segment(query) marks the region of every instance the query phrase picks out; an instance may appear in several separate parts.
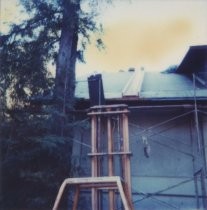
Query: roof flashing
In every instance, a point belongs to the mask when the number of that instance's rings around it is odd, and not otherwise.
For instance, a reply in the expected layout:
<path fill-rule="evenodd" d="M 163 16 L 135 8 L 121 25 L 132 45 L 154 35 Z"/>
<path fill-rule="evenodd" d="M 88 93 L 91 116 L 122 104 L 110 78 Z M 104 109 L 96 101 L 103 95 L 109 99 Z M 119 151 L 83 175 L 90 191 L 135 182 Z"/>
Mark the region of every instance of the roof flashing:
<path fill-rule="evenodd" d="M 138 97 L 141 90 L 141 88 L 143 81 L 144 75 L 144 71 L 140 70 L 138 71 L 134 71 L 134 72 L 131 76 L 131 77 L 128 81 L 124 87 L 122 91 L 122 97 L 129 97 L 134 96 Z"/>

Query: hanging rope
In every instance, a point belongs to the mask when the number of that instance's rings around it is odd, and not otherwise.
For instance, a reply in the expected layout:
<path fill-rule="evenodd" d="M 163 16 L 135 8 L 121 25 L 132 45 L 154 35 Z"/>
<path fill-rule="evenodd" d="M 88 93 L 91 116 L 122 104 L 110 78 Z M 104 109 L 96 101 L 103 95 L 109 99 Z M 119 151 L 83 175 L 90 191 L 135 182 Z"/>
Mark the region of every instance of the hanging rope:
<path fill-rule="evenodd" d="M 145 157 L 149 158 L 150 156 L 150 154 L 151 148 L 149 144 L 148 139 L 147 137 L 143 135 L 142 138 L 143 143 L 144 147 L 144 153 Z"/>

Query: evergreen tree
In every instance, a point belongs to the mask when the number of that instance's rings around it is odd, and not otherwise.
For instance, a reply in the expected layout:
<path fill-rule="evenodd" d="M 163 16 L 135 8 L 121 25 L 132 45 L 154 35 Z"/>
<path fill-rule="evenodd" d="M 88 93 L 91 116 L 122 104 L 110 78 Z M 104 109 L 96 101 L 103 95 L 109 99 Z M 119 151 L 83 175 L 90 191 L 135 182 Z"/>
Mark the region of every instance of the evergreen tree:
<path fill-rule="evenodd" d="M 1 209 L 9 209 L 13 210 L 18 209 L 51 209 L 59 186 L 63 179 L 70 176 L 72 143 L 73 133 L 73 122 L 74 118 L 73 114 L 75 82 L 75 63 L 77 58 L 82 59 L 82 53 L 84 49 L 92 31 L 99 30 L 94 20 L 95 15 L 94 10 L 90 13 L 83 12 L 81 9 L 81 0 L 21 0 L 22 4 L 31 17 L 18 25 L 11 25 L 11 31 L 7 34 L 1 34 L 0 39 L 0 56 L 1 60 L 0 79 L 0 103 L 1 107 L 0 112 L 1 121 L 0 128 L 0 142 L 1 150 L 0 155 L 1 159 L 0 168 L 2 172 L 1 177 L 0 204 Z M 31 104 L 31 99 L 37 102 L 40 95 L 43 96 L 52 96 L 53 107 L 35 105 Z M 48 62 L 52 62 L 56 63 L 56 75 L 54 80 L 48 71 L 47 66 Z M 99 1 L 88 1 L 92 8 Z M 78 50 L 78 45 L 79 37 L 82 37 L 80 44 L 81 48 Z"/>

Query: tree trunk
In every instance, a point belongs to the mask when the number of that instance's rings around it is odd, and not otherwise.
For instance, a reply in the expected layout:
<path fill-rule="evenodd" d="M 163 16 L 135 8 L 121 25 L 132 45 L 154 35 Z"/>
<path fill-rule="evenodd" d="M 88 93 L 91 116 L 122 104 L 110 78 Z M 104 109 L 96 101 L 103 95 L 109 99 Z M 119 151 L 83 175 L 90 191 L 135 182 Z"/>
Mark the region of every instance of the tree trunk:
<path fill-rule="evenodd" d="M 73 120 L 72 112 L 74 103 L 75 81 L 75 67 L 77 51 L 78 35 L 79 14 L 78 13 L 80 6 L 79 0 L 63 0 L 63 19 L 60 43 L 59 48 L 59 52 L 57 61 L 54 98 L 55 96 L 55 112 L 53 120 L 54 120 L 54 131 L 56 136 L 61 138 L 64 143 L 63 155 L 66 155 L 67 159 L 67 163 L 66 163 L 68 170 L 68 176 L 70 176 L 71 170 L 71 158 L 72 154 L 73 142 L 74 133 L 72 124 Z"/>
<path fill-rule="evenodd" d="M 69 116 L 69 121 L 72 121 L 71 111 L 72 111 L 74 103 L 75 81 L 75 67 L 77 50 L 78 36 L 78 29 L 79 17 L 78 12 L 80 8 L 80 0 L 63 0 L 63 22 L 60 41 L 59 52 L 57 61 L 56 74 L 55 89 L 56 109 L 57 113 L 56 124 L 56 130 L 61 136 L 65 136 L 65 131 L 64 127 L 66 118 L 66 113 L 68 118 Z"/>

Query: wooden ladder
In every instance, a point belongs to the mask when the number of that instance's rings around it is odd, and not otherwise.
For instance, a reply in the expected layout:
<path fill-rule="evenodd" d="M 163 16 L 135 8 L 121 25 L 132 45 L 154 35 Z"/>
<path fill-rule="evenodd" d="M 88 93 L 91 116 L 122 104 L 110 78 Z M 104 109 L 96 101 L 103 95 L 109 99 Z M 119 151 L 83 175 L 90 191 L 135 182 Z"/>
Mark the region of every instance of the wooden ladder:
<path fill-rule="evenodd" d="M 99 189 L 117 190 L 119 193 L 125 210 L 132 210 L 133 208 L 129 198 L 129 196 L 124 185 L 124 182 L 117 176 L 113 176 L 111 177 L 97 177 L 77 178 L 69 178 L 65 179 L 60 188 L 54 204 L 53 210 L 58 210 L 58 208 L 61 198 L 66 187 L 68 185 L 70 186 L 75 185 L 75 195 L 72 210 L 76 210 L 77 208 L 80 190 L 89 188 L 98 190 Z"/>

